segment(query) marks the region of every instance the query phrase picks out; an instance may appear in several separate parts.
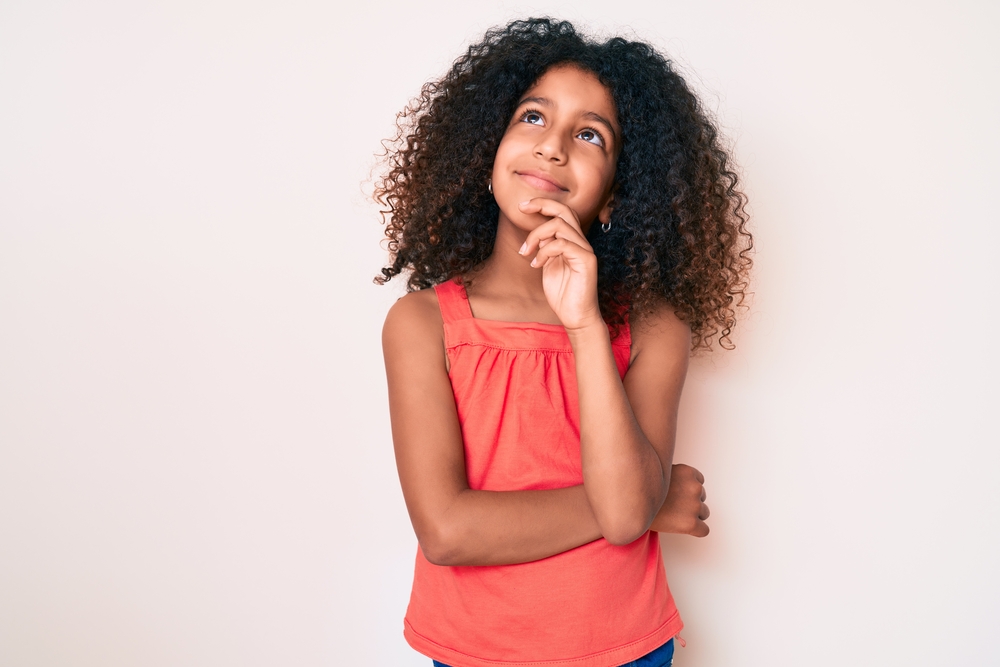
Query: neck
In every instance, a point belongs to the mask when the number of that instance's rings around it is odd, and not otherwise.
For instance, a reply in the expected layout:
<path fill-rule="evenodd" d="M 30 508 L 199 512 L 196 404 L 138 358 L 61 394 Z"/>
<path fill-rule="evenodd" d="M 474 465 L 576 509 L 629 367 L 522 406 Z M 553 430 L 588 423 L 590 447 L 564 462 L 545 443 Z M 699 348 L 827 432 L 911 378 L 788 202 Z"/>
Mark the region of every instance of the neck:
<path fill-rule="evenodd" d="M 492 254 L 475 276 L 475 281 L 488 291 L 502 291 L 527 299 L 545 301 L 541 270 L 530 266 L 531 257 L 520 255 L 518 251 L 527 238 L 528 233 L 513 224 L 500 212 L 496 238 Z"/>

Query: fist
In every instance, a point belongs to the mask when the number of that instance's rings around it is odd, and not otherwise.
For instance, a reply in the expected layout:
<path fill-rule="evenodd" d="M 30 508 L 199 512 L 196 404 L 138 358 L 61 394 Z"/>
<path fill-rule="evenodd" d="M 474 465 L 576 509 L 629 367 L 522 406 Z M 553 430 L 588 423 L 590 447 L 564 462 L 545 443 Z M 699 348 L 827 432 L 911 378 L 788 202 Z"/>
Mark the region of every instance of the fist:
<path fill-rule="evenodd" d="M 698 537 L 703 537 L 709 534 L 709 528 L 705 522 L 708 518 L 710 513 L 705 501 L 707 497 L 704 486 L 704 477 L 696 468 L 683 464 L 673 464 L 671 472 L 671 478 L 666 499 L 653 521 L 650 529 L 659 532 L 686 534 Z"/>

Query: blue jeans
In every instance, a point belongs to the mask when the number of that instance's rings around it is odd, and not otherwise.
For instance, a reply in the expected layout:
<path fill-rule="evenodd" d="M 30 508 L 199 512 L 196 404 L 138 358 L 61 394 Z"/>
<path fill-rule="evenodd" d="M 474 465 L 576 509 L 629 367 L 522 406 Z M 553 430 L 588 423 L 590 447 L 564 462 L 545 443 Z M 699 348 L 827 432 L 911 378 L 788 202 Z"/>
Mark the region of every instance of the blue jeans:
<path fill-rule="evenodd" d="M 673 661 L 674 647 L 674 640 L 671 639 L 663 645 L 649 653 L 635 660 L 620 666 L 623 667 L 670 667 Z M 434 667 L 449 667 L 449 666 L 434 660 L 433 663 Z"/>

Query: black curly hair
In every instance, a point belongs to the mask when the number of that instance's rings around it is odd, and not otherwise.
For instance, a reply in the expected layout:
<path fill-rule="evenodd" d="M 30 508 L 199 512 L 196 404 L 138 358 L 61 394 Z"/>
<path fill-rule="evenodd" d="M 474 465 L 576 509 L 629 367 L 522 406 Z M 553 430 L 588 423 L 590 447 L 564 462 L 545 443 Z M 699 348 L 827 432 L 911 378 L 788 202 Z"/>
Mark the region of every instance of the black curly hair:
<path fill-rule="evenodd" d="M 709 348 L 717 334 L 722 347 L 733 348 L 729 337 L 746 294 L 752 238 L 747 229 L 746 198 L 738 188 L 738 178 L 713 121 L 671 63 L 649 45 L 616 37 L 600 44 L 579 34 L 569 22 L 534 17 L 488 31 L 481 42 L 471 46 L 442 79 L 425 84 L 419 97 L 398 115 L 396 139 L 385 144 L 386 171 L 375 186 L 375 199 L 381 204 L 391 262 L 375 280 L 379 285 L 408 270 L 408 290 L 422 289 L 472 272 L 492 254 L 500 209 L 485 186 L 492 173 L 494 156 L 521 96 L 553 65 L 572 64 L 594 73 L 613 94 L 623 139 L 616 167 L 616 186 L 611 232 L 601 233 L 592 225 L 588 238 L 599 261 L 598 295 L 603 316 L 613 327 L 621 324 L 629 312 L 647 312 L 665 299 L 692 329 L 694 349 Z"/>

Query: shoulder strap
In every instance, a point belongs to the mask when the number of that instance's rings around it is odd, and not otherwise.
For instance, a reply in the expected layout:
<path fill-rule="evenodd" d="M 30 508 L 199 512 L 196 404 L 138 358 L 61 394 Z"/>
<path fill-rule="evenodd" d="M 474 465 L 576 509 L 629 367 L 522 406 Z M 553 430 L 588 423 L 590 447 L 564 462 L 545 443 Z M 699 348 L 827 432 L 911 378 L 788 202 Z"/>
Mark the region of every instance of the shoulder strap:
<path fill-rule="evenodd" d="M 434 286 L 438 300 L 443 322 L 447 323 L 463 319 L 472 319 L 472 314 L 465 288 L 455 280 L 450 280 Z"/>

